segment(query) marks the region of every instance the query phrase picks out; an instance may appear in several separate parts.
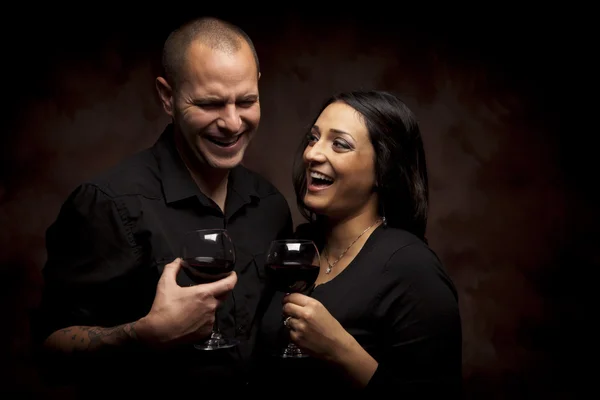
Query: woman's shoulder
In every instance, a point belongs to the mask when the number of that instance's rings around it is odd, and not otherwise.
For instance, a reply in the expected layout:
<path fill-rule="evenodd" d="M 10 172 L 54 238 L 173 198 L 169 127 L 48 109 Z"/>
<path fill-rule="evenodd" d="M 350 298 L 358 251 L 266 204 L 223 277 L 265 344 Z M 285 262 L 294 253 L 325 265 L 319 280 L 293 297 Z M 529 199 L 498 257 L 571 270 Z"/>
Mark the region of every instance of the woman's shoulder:
<path fill-rule="evenodd" d="M 395 276 L 399 281 L 410 282 L 425 282 L 429 284 L 434 281 L 443 282 L 451 288 L 453 293 L 456 294 L 453 282 L 442 260 L 434 249 L 430 245 L 420 238 L 410 232 L 400 229 L 386 228 L 380 237 L 377 250 L 378 254 L 383 254 L 386 260 L 384 270 L 388 276 Z"/>
<path fill-rule="evenodd" d="M 377 228 L 378 234 L 378 241 L 386 247 L 395 250 L 408 246 L 428 247 L 428 244 L 423 240 L 414 234 L 406 230 L 392 227 L 382 227 Z"/>
<path fill-rule="evenodd" d="M 294 238 L 297 239 L 305 239 L 314 240 L 314 239 L 317 234 L 317 230 L 316 230 L 314 225 L 310 223 L 302 223 L 297 226 L 294 233 Z"/>
<path fill-rule="evenodd" d="M 442 263 L 435 251 L 431 248 L 427 242 L 412 233 L 402 229 L 388 227 L 382 228 L 378 229 L 379 233 L 376 238 L 375 249 L 376 253 L 388 261 L 386 262 L 392 265 L 396 263 L 409 263 L 415 265 L 427 265 L 436 266 Z"/>

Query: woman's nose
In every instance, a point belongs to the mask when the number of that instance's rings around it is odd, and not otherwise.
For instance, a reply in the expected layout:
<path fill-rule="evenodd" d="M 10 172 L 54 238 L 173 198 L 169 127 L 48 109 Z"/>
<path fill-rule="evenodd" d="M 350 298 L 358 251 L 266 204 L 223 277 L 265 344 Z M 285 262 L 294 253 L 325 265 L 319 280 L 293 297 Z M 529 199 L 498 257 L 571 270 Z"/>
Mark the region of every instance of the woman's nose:
<path fill-rule="evenodd" d="M 318 142 L 309 146 L 305 149 L 304 156 L 305 161 L 310 162 L 315 162 L 320 163 L 326 161 L 326 157 L 321 146 Z"/>

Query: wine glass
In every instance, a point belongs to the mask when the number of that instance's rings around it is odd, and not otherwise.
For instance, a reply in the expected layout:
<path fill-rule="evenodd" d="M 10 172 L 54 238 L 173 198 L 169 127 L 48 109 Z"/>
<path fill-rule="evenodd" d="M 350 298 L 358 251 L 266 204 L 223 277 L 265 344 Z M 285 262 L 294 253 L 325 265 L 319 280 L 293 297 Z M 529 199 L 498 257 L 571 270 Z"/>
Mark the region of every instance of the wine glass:
<path fill-rule="evenodd" d="M 191 279 L 198 284 L 216 281 L 227 276 L 234 270 L 235 260 L 235 251 L 231 238 L 225 229 L 204 229 L 187 232 L 183 235 L 181 252 L 182 256 L 182 267 Z M 213 350 L 233 347 L 239 344 L 239 340 L 225 337 L 221 334 L 218 325 L 219 318 L 215 310 L 215 320 L 210 337 L 203 343 L 193 345 L 198 350 Z"/>
<path fill-rule="evenodd" d="M 295 292 L 300 293 L 305 292 L 313 286 L 319 274 L 320 268 L 320 257 L 319 252 L 314 242 L 310 240 L 298 239 L 284 239 L 271 242 L 268 252 L 265 266 L 267 278 L 274 289 L 280 292 L 289 293 Z M 307 354 L 302 352 L 289 338 L 287 345 L 278 355 L 283 358 L 300 358 L 307 357 Z M 283 315 L 284 322 L 287 316 Z"/>

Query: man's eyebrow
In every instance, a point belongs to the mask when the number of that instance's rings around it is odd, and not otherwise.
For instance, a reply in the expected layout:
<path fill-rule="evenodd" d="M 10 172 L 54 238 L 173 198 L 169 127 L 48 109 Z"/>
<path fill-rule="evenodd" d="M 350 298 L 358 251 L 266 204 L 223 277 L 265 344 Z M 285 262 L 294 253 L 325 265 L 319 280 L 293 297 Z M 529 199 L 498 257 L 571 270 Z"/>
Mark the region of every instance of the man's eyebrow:
<path fill-rule="evenodd" d="M 204 96 L 206 97 L 201 97 L 196 99 L 194 102 L 199 103 L 223 103 L 227 102 L 227 99 L 221 98 L 222 97 L 210 96 Z M 244 95 L 236 97 L 236 101 L 253 101 L 257 100 L 259 96 L 256 94 L 246 94 L 248 95 Z"/>

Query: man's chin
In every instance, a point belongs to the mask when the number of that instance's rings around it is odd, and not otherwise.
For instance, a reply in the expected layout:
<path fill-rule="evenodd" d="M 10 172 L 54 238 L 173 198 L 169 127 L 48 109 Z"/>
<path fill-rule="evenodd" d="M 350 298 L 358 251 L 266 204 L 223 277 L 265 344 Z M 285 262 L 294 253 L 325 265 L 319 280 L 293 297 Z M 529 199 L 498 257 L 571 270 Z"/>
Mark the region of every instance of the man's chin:
<path fill-rule="evenodd" d="M 228 158 L 220 157 L 206 157 L 206 164 L 211 168 L 218 170 L 230 170 L 236 167 L 242 163 L 243 159 L 243 154 L 239 155 L 232 157 Z"/>

